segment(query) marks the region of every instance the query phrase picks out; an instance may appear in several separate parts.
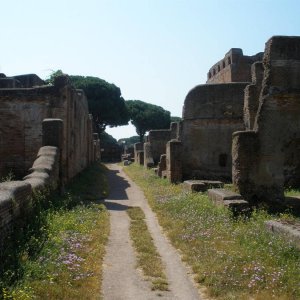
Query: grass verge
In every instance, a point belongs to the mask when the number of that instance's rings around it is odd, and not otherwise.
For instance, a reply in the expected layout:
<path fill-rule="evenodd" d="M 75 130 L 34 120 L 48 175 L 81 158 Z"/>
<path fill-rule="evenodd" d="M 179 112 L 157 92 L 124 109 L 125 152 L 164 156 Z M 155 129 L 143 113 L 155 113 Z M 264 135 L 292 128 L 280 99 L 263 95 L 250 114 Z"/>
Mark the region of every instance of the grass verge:
<path fill-rule="evenodd" d="M 215 206 L 209 201 L 207 194 L 197 193 L 189 193 L 183 190 L 180 185 L 171 185 L 165 180 L 159 178 L 152 172 L 134 164 L 123 169 L 133 180 L 141 186 L 152 208 L 157 214 L 160 223 L 167 232 L 174 246 L 182 251 L 184 260 L 192 267 L 196 275 L 196 280 L 207 287 L 209 295 L 219 299 L 300 299 L 300 252 L 292 242 L 286 240 L 279 236 L 271 234 L 265 229 L 264 221 L 275 218 L 262 210 L 255 211 L 250 219 L 234 219 L 230 212 L 224 208 Z"/>
<path fill-rule="evenodd" d="M 143 271 L 144 275 L 151 281 L 152 285 L 152 290 L 159 290 L 163 291 L 168 290 L 168 284 L 161 260 L 159 255 L 157 252 L 154 244 L 145 222 L 145 217 L 144 213 L 141 208 L 137 207 L 132 207 L 127 210 L 127 212 L 131 220 L 130 229 L 130 235 L 137 253 L 137 257 L 138 265 Z"/>
<path fill-rule="evenodd" d="M 104 254 L 104 247 L 106 243 L 109 231 L 109 217 L 104 205 L 98 200 L 108 194 L 107 185 L 105 174 L 105 167 L 99 164 L 95 164 L 77 176 L 70 185 L 66 187 L 66 193 L 63 197 L 53 193 L 36 194 L 33 203 L 32 211 L 24 231 L 17 230 L 6 248 L 2 253 L 2 267 L 0 277 L 0 298 L 6 299 L 101 299 L 100 293 L 102 272 L 102 261 Z"/>

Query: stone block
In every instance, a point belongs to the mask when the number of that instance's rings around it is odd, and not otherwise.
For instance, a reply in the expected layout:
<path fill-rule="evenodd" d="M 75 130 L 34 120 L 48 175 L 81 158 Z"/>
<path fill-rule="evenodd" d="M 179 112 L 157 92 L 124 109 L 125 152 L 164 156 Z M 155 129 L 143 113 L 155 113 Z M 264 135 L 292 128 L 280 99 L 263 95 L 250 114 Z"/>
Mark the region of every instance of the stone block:
<path fill-rule="evenodd" d="M 280 234 L 289 240 L 292 240 L 299 249 L 300 249 L 300 223 L 298 222 L 289 223 L 284 221 L 266 221 L 265 224 L 267 229 L 274 233 Z"/>
<path fill-rule="evenodd" d="M 248 202 L 242 199 L 240 200 L 225 200 L 223 201 L 223 205 L 228 208 L 235 212 L 244 212 L 249 211 L 250 207 Z"/>
<path fill-rule="evenodd" d="M 186 180 L 188 181 L 184 181 L 184 188 L 193 192 L 205 192 L 207 189 L 206 184 L 199 180 Z"/>
<path fill-rule="evenodd" d="M 132 162 L 129 160 L 124 160 L 123 162 L 124 166 L 129 166 Z"/>
<path fill-rule="evenodd" d="M 223 189 L 209 189 L 208 192 L 208 197 L 217 205 L 222 205 L 230 209 L 234 214 L 247 213 L 250 211 L 249 203 L 243 199 L 242 200 L 242 196 L 229 190 Z"/>
<path fill-rule="evenodd" d="M 226 189 L 209 189 L 208 192 L 208 196 L 213 202 L 217 204 L 221 204 L 226 200 L 243 200 L 241 195 Z"/>
<path fill-rule="evenodd" d="M 217 205 L 221 205 L 226 207 L 230 209 L 235 214 L 246 213 L 250 211 L 249 203 L 243 199 L 242 200 L 242 196 L 229 190 L 223 189 L 209 189 L 208 191 L 208 195 L 211 200 Z"/>

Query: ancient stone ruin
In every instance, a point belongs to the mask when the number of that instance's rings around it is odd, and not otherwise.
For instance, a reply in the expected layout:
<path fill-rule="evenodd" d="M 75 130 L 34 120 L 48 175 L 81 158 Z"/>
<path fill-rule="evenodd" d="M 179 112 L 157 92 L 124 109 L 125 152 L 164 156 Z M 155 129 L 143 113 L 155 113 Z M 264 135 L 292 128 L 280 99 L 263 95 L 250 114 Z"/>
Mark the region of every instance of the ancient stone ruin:
<path fill-rule="evenodd" d="M 192 179 L 230 180 L 232 172 L 231 146 L 232 142 L 232 133 L 245 128 L 243 117 L 244 103 L 244 90 L 251 80 L 251 65 L 256 61 L 262 59 L 262 52 L 252 56 L 244 56 L 241 49 L 231 49 L 222 60 L 217 63 L 209 70 L 207 84 L 199 85 L 192 89 L 185 98 L 179 136 L 177 142 L 173 141 L 167 147 L 167 155 L 166 160 L 167 162 L 166 173 L 171 182 L 177 182 L 181 180 Z M 172 169 L 176 162 L 176 173 Z"/>
<path fill-rule="evenodd" d="M 161 155 L 166 153 L 166 145 L 169 140 L 178 138 L 178 134 L 179 136 L 177 123 L 171 123 L 170 129 L 150 130 L 148 136 L 146 137 L 146 141 L 143 145 L 144 157 L 144 166 L 148 168 L 150 167 L 157 166 L 160 160 Z M 138 145 L 135 146 L 135 152 L 137 149 Z M 138 155 L 137 151 L 136 155 Z"/>
<path fill-rule="evenodd" d="M 247 82 L 251 81 L 251 65 L 256 62 L 262 60 L 263 53 L 261 51 L 255 55 L 251 56 L 244 56 L 242 49 L 237 48 L 233 48 L 227 53 L 226 53 L 224 58 L 212 66 L 209 71 L 207 77 L 207 83 L 218 83 L 241 82 Z"/>
<path fill-rule="evenodd" d="M 83 91 L 74 89 L 71 85 L 67 75 L 56 77 L 53 85 L 47 85 L 36 75 L 25 75 L 10 77 L 1 74 L 0 81 L 0 177 L 5 177 L 10 171 L 20 180 L 0 183 L 0 231 L 1 239 L 17 217 L 28 209 L 29 200 L 33 192 L 47 187 L 52 188 L 61 187 L 94 161 L 100 159 L 100 142 L 97 134 L 93 135 L 92 126 L 92 116 L 88 114 L 87 100 Z"/>
<path fill-rule="evenodd" d="M 264 200 L 270 202 L 284 202 L 284 187 L 300 187 L 300 67 L 300 37 L 294 37 L 274 36 L 266 44 L 263 62 L 263 76 L 261 76 L 262 66 L 257 65 L 254 69 L 253 83 L 246 88 L 245 97 L 245 112 L 244 117 L 247 131 L 235 132 L 233 136 L 233 181 L 245 199 L 252 202 Z"/>
<path fill-rule="evenodd" d="M 148 139 L 144 146 L 144 163 L 145 167 L 158 166 L 157 172 L 159 176 L 166 177 L 172 182 L 180 182 L 187 179 L 191 189 L 205 189 L 205 179 L 216 180 L 232 180 L 240 194 L 218 191 L 226 201 L 237 200 L 244 204 L 244 200 L 254 203 L 261 201 L 285 203 L 284 188 L 300 186 L 300 125 L 299 121 L 300 109 L 299 103 L 300 93 L 300 37 L 273 36 L 266 44 L 265 52 L 250 56 L 244 56 L 241 49 L 231 49 L 225 56 L 209 70 L 207 84 L 199 85 L 194 88 L 188 93 L 184 102 L 182 121 L 176 125 L 176 134 L 169 138 L 169 131 L 150 131 Z M 198 178 L 202 182 L 194 182 Z"/>

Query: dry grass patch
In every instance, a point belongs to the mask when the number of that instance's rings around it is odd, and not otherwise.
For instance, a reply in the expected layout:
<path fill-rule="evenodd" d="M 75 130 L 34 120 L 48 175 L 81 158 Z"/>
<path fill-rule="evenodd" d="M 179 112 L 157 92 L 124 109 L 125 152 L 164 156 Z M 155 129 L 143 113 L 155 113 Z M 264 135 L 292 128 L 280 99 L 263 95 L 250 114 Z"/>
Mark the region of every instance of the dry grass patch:
<path fill-rule="evenodd" d="M 127 210 L 127 212 L 131 220 L 130 229 L 130 235 L 137 253 L 138 266 L 142 269 L 145 276 L 151 281 L 153 290 L 168 290 L 168 284 L 161 260 L 159 255 L 157 252 L 151 236 L 149 232 L 146 224 L 144 220 L 145 218 L 144 212 L 138 207 L 132 207 Z"/>

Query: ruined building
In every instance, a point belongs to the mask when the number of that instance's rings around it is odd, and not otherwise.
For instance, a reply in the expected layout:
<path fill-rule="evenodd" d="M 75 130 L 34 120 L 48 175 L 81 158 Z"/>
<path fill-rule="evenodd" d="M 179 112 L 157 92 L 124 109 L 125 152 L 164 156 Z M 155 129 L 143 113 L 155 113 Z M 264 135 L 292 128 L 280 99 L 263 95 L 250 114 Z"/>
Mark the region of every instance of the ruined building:
<path fill-rule="evenodd" d="M 243 56 L 242 49 L 231 49 L 222 60 L 217 63 L 209 70 L 207 84 L 199 85 L 192 89 L 187 95 L 184 102 L 181 129 L 179 140 L 181 144 L 175 143 L 167 145 L 167 173 L 170 180 L 174 182 L 189 179 L 230 179 L 232 171 L 231 147 L 232 141 L 232 133 L 236 131 L 244 130 L 245 127 L 243 118 L 244 102 L 244 90 L 251 80 L 251 65 L 257 60 L 261 60 L 263 54 L 259 53 L 253 56 Z M 177 158 L 175 160 L 171 149 L 174 145 Z M 175 173 L 170 169 L 176 164 Z"/>
<path fill-rule="evenodd" d="M 256 62 L 262 60 L 263 54 L 264 53 L 260 52 L 255 55 L 251 56 L 244 56 L 242 49 L 237 48 L 233 48 L 227 53 L 226 53 L 224 58 L 212 66 L 209 71 L 207 75 L 207 83 L 218 83 L 241 82 L 251 82 L 251 65 Z"/>
<path fill-rule="evenodd" d="M 54 85 L 45 85 L 44 82 L 35 75 L 25 75 L 8 78 L 2 74 L 0 81 L 0 110 L 1 114 L 0 123 L 0 177 L 4 176 L 11 170 L 17 178 L 21 178 L 25 175 L 35 159 L 39 148 L 42 146 L 42 121 L 47 118 L 57 118 L 63 120 L 63 144 L 62 157 L 64 173 L 63 176 L 65 181 L 67 181 L 83 169 L 90 163 L 92 154 L 92 121 L 91 117 L 88 113 L 88 107 L 86 98 L 82 90 L 77 90 L 72 87 L 67 76 L 60 76 L 55 79 Z"/>
<path fill-rule="evenodd" d="M 0 183 L 0 243 L 20 215 L 25 214 L 30 210 L 30 204 L 32 193 L 45 188 L 62 188 L 64 184 L 94 161 L 100 159 L 100 142 L 97 134 L 93 134 L 92 127 L 92 117 L 88 113 L 88 107 L 85 95 L 82 90 L 77 90 L 71 86 L 67 75 L 56 77 L 53 85 L 46 85 L 39 77 L 33 74 L 11 77 L 0 74 L 0 178 L 11 172 L 17 177 L 17 181 L 4 182 Z"/>
<path fill-rule="evenodd" d="M 143 145 L 144 157 L 143 155 L 144 167 L 150 167 L 157 166 L 160 160 L 161 155 L 166 153 L 166 145 L 169 140 L 178 138 L 179 135 L 177 123 L 170 123 L 170 129 L 150 130 L 148 136 L 146 137 L 146 141 Z"/>
<path fill-rule="evenodd" d="M 245 199 L 252 202 L 261 201 L 284 202 L 284 187 L 300 187 L 300 181 L 300 55 L 300 37 L 273 36 L 266 44 L 263 61 L 263 65 L 253 65 L 253 82 L 245 89 L 245 100 L 244 117 L 247 131 L 236 132 L 233 136 L 233 181 Z"/>

